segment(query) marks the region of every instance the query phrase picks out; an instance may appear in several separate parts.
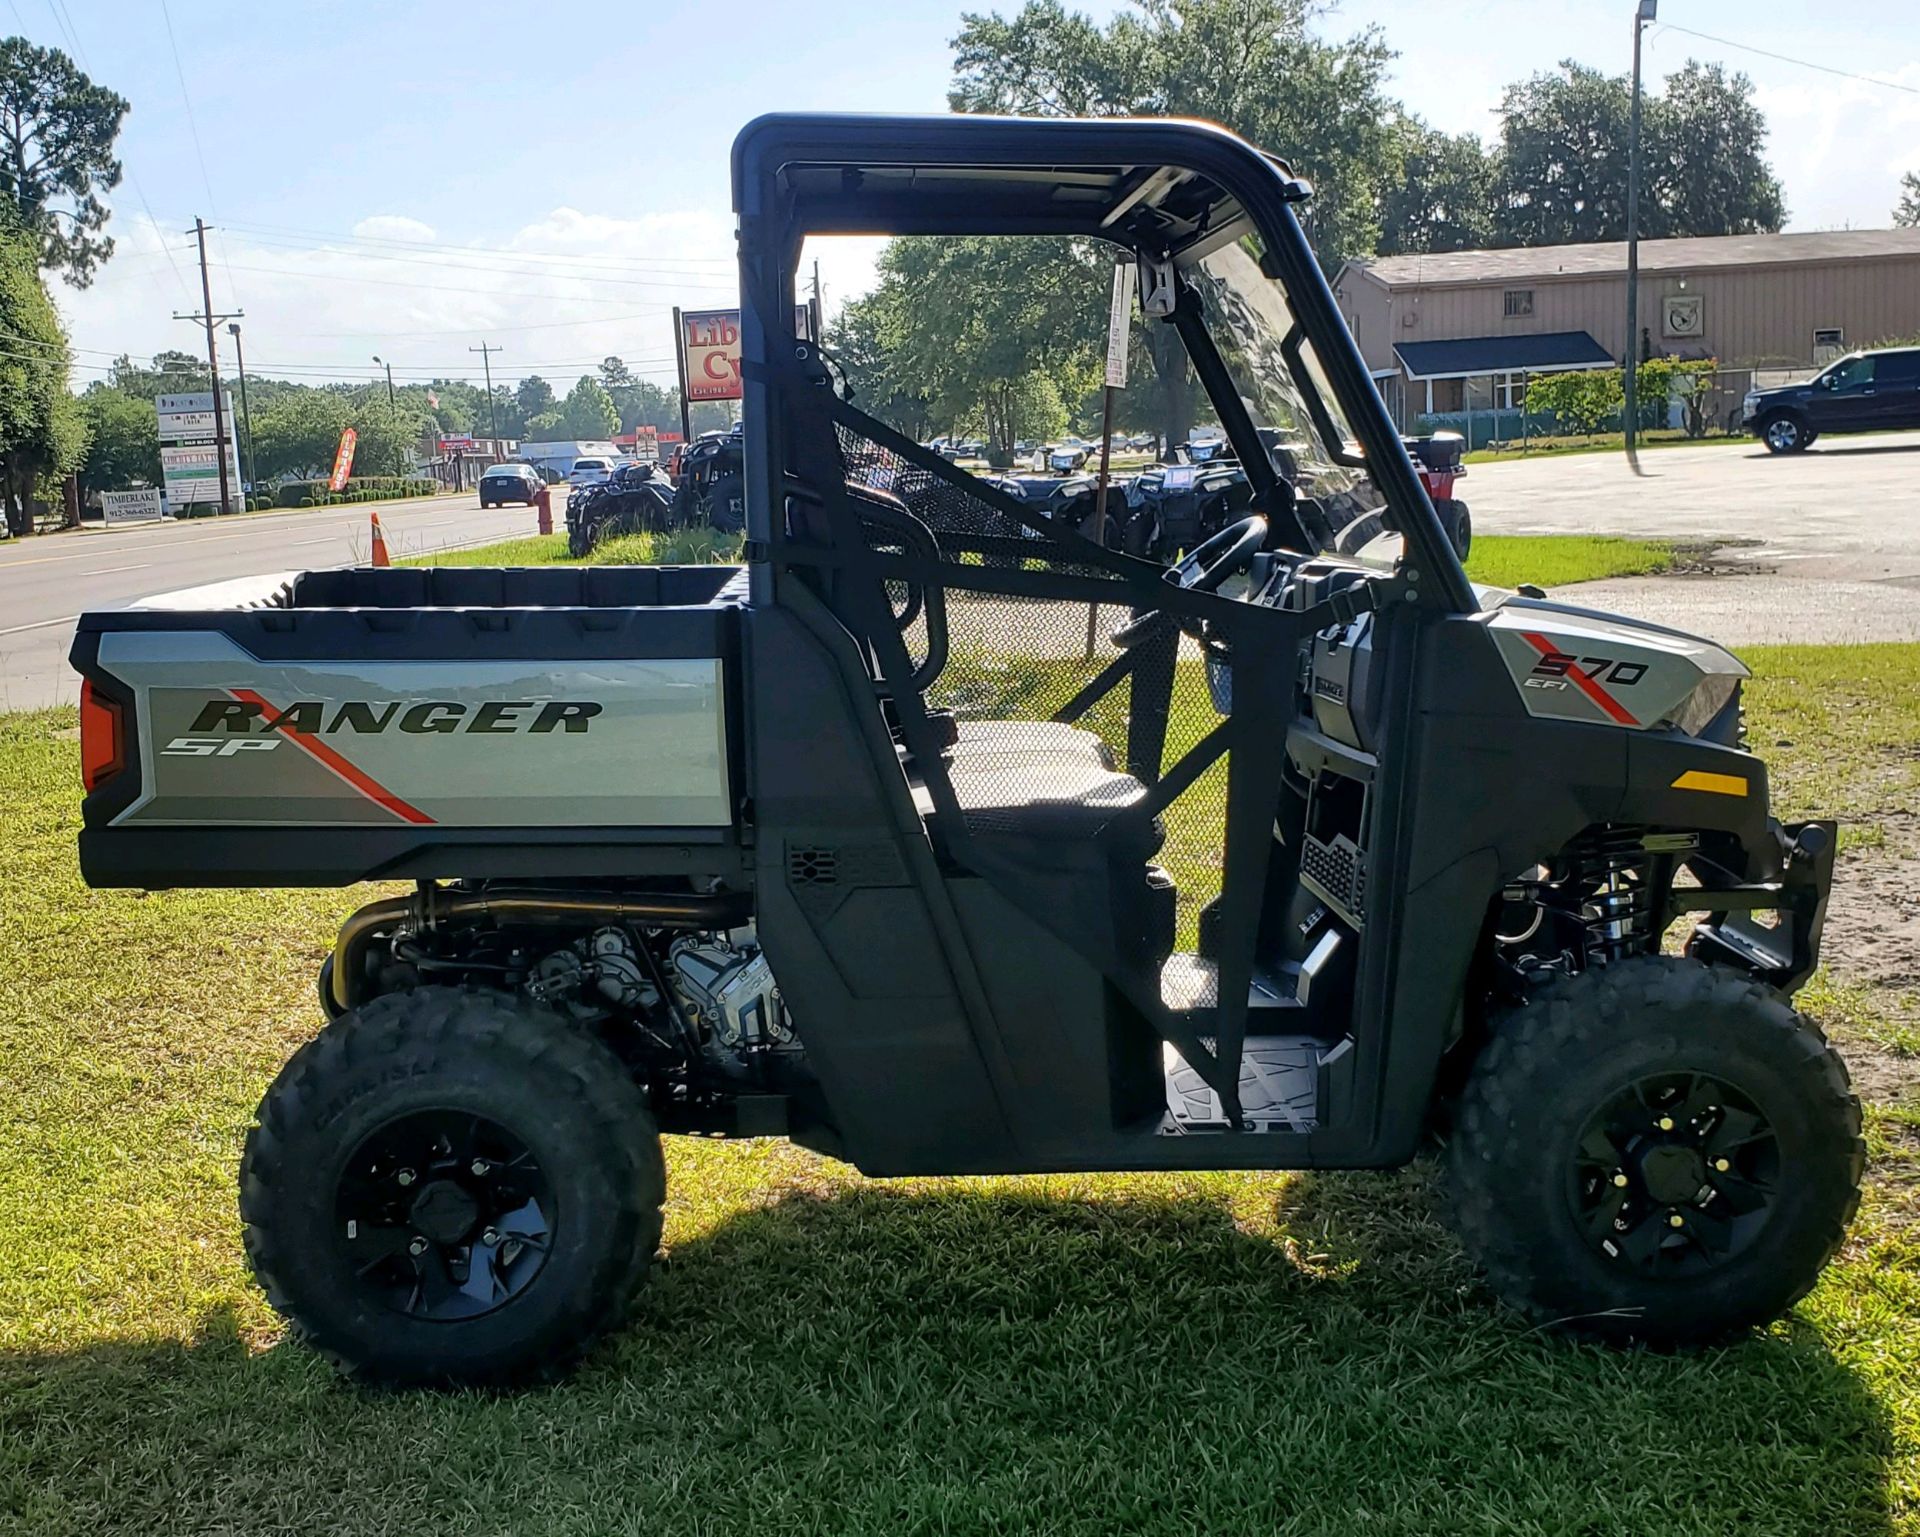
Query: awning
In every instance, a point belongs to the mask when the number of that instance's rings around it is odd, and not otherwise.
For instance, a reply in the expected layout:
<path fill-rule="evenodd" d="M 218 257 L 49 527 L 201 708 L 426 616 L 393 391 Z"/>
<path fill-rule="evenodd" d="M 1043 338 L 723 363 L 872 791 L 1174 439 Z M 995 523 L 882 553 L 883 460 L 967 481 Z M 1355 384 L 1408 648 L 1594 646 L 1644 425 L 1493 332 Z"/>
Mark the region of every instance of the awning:
<path fill-rule="evenodd" d="M 1410 379 L 1458 378 L 1528 372 L 1546 372 L 1605 367 L 1615 359 L 1585 330 L 1468 338 L 1441 341 L 1397 343 L 1394 353 Z"/>

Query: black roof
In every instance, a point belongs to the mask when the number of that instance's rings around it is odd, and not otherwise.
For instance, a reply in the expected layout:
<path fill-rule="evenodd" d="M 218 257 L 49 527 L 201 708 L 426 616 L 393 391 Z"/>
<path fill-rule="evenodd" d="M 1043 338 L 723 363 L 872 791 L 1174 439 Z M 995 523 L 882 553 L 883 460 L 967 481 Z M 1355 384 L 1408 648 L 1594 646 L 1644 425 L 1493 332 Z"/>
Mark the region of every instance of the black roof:
<path fill-rule="evenodd" d="M 1116 239 L 1142 224 L 1158 227 L 1171 247 L 1230 223 L 1241 214 L 1231 185 L 1249 172 L 1272 173 L 1274 159 L 1216 124 L 1180 119 L 1014 119 L 982 115 L 888 116 L 849 114 L 773 114 L 748 123 L 734 143 L 733 164 L 736 207 L 756 172 L 775 171 L 791 204 L 782 215 L 812 232 L 916 234 L 964 233 L 1103 234 Z M 1312 189 L 1280 164 L 1294 197 L 1305 198 Z"/>
<path fill-rule="evenodd" d="M 1394 352 L 1412 378 L 1433 378 L 1527 371 L 1547 371 L 1606 366 L 1616 361 L 1587 331 L 1506 335 L 1425 342 L 1395 343 Z"/>

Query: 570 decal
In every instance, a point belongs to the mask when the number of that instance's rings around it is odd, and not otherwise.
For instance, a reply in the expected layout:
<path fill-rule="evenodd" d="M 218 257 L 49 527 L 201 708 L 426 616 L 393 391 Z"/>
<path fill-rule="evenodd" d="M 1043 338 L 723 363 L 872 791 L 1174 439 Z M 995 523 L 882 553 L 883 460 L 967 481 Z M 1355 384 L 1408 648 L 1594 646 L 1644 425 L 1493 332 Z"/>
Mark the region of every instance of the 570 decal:
<path fill-rule="evenodd" d="M 1527 687 L 1562 688 L 1569 686 L 1567 681 L 1576 670 L 1589 680 L 1616 686 L 1632 686 L 1638 684 L 1649 670 L 1649 663 L 1602 656 L 1579 656 L 1555 650 L 1542 653 L 1525 682 Z"/>

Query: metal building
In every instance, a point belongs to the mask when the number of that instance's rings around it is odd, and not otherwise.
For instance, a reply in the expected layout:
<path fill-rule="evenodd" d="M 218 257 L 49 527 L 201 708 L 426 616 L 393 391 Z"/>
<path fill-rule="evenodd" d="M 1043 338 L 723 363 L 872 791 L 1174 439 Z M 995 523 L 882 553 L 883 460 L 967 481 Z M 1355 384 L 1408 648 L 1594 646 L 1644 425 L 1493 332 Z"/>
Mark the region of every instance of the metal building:
<path fill-rule="evenodd" d="M 1540 372 L 1617 364 L 1625 349 L 1625 243 L 1617 242 L 1397 256 L 1348 262 L 1335 277 L 1336 295 L 1384 397 L 1404 428 L 1425 416 L 1517 414 L 1528 380 Z M 1640 242 L 1640 356 L 1718 360 L 1720 396 L 1735 403 L 1756 376 L 1804 374 L 1848 350 L 1920 334 L 1920 228 L 1653 240 Z"/>

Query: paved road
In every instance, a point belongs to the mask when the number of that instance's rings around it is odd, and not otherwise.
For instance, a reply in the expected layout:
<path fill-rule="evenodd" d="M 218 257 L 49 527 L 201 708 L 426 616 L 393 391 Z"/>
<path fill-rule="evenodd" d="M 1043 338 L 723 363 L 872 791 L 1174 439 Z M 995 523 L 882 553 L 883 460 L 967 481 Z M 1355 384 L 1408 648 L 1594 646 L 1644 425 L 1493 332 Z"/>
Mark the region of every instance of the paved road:
<path fill-rule="evenodd" d="M 1581 601 L 1737 643 L 1920 638 L 1920 434 L 1824 441 L 1803 456 L 1771 456 L 1755 445 L 1655 449 L 1640 456 L 1644 474 L 1636 477 L 1618 454 L 1572 455 L 1472 466 L 1464 487 L 1478 532 L 1604 533 L 1748 542 L 1734 553 L 1754 574 L 1646 579 L 1586 584 L 1576 590 Z M 360 507 L 95 531 L 0 544 L 0 709 L 30 708 L 75 698 L 78 683 L 65 665 L 74 617 L 83 608 L 120 606 L 157 592 L 291 568 L 354 564 L 365 557 L 368 507 Z M 471 495 L 381 505 L 382 520 L 395 556 L 533 532 L 533 513 L 520 507 L 483 512 Z"/>
<path fill-rule="evenodd" d="M 78 681 L 65 664 L 75 617 L 83 609 L 120 607 L 151 594 L 280 570 L 357 564 L 367 556 L 369 513 L 377 509 L 393 556 L 534 533 L 534 512 L 520 506 L 481 511 L 474 493 L 421 500 L 83 531 L 0 543 L 0 710 L 33 708 L 77 699 Z"/>
<path fill-rule="evenodd" d="M 1602 533 L 1746 542 L 1724 554 L 1747 574 L 1624 580 L 1581 585 L 1577 600 L 1738 644 L 1920 639 L 1920 434 L 1827 439 L 1798 456 L 1771 456 L 1756 444 L 1654 449 L 1641 455 L 1641 477 L 1617 454 L 1580 455 L 1471 466 L 1463 487 L 1478 532 Z"/>

